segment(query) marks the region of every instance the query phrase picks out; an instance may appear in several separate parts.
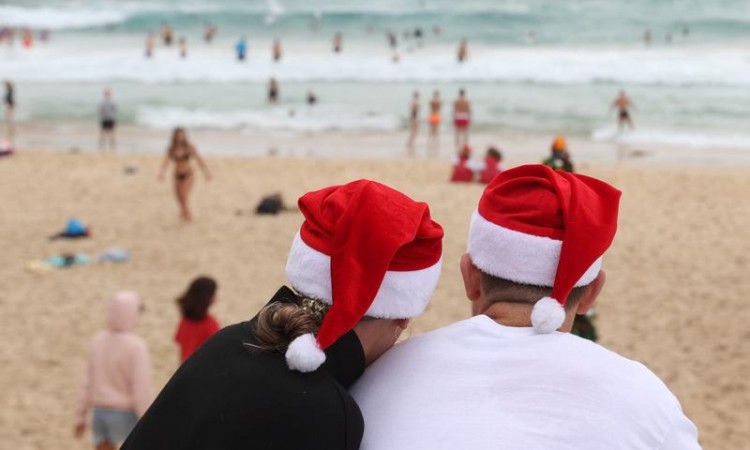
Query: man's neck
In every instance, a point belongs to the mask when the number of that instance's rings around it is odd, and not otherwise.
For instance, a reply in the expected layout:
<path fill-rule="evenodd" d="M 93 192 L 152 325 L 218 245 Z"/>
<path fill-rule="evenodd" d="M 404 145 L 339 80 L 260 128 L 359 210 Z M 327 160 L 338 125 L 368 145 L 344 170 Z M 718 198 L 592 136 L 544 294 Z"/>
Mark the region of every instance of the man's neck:
<path fill-rule="evenodd" d="M 497 323 L 509 327 L 532 327 L 531 318 L 531 313 L 534 306 L 530 304 L 509 302 L 495 302 L 488 305 L 483 311 L 475 311 L 474 315 L 482 314 L 487 316 Z M 558 331 L 569 332 L 571 331 L 574 316 L 566 313 L 566 319 Z"/>
<path fill-rule="evenodd" d="M 531 317 L 532 305 L 526 304 L 497 302 L 491 304 L 479 313 L 487 316 L 496 322 L 503 325 L 513 327 L 532 327 L 530 316 Z"/>

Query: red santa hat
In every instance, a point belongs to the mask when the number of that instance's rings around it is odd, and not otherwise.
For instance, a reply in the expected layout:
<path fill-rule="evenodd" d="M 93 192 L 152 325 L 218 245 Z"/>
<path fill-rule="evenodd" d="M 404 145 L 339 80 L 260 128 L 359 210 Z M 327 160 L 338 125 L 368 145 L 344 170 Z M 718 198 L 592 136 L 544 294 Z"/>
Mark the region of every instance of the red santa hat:
<path fill-rule="evenodd" d="M 302 294 L 331 305 L 316 335 L 303 335 L 292 341 L 285 355 L 290 369 L 308 372 L 317 369 L 325 360 L 324 350 L 353 328 L 363 316 L 392 319 L 410 318 L 419 315 L 427 305 L 440 276 L 443 229 L 432 220 L 427 203 L 416 202 L 399 192 L 379 183 L 367 180 L 360 180 L 340 186 L 335 186 L 304 194 L 297 203 L 306 219 L 292 244 L 286 268 L 288 278 L 293 287 Z"/>
<path fill-rule="evenodd" d="M 558 329 L 565 320 L 564 305 L 573 287 L 588 285 L 596 278 L 601 268 L 602 256 L 612 243 L 616 232 L 620 191 L 601 181 L 587 176 L 553 170 L 545 165 L 527 165 L 501 172 L 486 188 L 471 221 L 468 243 L 468 252 L 474 265 L 487 274 L 514 282 L 539 286 L 552 287 L 551 297 L 545 297 L 535 304 L 531 317 L 533 327 L 540 333 L 549 333 Z"/>

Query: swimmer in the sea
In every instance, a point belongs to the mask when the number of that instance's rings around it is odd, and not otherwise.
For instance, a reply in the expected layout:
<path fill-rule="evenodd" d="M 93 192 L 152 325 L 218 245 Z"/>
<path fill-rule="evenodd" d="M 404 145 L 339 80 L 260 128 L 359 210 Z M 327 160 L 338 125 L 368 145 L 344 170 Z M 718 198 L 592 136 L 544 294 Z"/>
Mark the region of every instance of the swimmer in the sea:
<path fill-rule="evenodd" d="M 343 41 L 343 37 L 341 33 L 337 32 L 334 37 L 333 42 L 333 49 L 335 53 L 339 53 L 342 51 Z"/>
<path fill-rule="evenodd" d="M 318 100 L 317 95 L 312 90 L 308 90 L 306 100 L 308 105 L 312 106 L 316 104 L 317 104 Z"/>
<path fill-rule="evenodd" d="M 469 133 L 469 128 L 471 124 L 471 103 L 466 98 L 465 91 L 464 89 L 460 89 L 458 98 L 454 101 L 453 110 L 453 114 L 455 134 L 455 144 L 457 149 L 463 148 L 463 146 L 468 145 Z"/>
<path fill-rule="evenodd" d="M 169 46 L 171 46 L 173 39 L 173 31 L 171 27 L 165 22 L 162 22 L 160 33 L 163 41 L 164 45 Z"/>
<path fill-rule="evenodd" d="M 277 104 L 279 101 L 279 84 L 275 78 L 270 78 L 268 86 L 268 99 L 271 104 Z"/>
<path fill-rule="evenodd" d="M 273 43 L 272 48 L 272 53 L 273 61 L 276 62 L 280 61 L 282 57 L 282 47 L 279 39 L 277 38 L 276 38 Z"/>
<path fill-rule="evenodd" d="M 145 45 L 145 57 L 148 58 L 152 58 L 153 56 L 153 52 L 155 47 L 155 43 L 154 36 L 153 32 L 149 32 L 147 35 Z"/>
<path fill-rule="evenodd" d="M 441 114 L 442 101 L 441 100 L 439 91 L 436 90 L 434 93 L 429 105 L 430 107 L 430 114 L 428 119 L 430 127 L 430 130 L 428 138 L 428 152 L 434 156 L 439 152 L 439 130 L 442 119 Z"/>
<path fill-rule="evenodd" d="M 457 53 L 457 58 L 459 63 L 463 63 L 468 57 L 468 43 L 466 38 L 462 39 L 459 45 Z"/>
<path fill-rule="evenodd" d="M 178 44 L 181 58 L 186 58 L 188 53 L 187 41 L 185 37 L 180 37 L 178 41 Z"/>
<path fill-rule="evenodd" d="M 211 44 L 218 30 L 217 26 L 210 22 L 206 22 L 204 26 L 204 39 L 206 43 Z"/>

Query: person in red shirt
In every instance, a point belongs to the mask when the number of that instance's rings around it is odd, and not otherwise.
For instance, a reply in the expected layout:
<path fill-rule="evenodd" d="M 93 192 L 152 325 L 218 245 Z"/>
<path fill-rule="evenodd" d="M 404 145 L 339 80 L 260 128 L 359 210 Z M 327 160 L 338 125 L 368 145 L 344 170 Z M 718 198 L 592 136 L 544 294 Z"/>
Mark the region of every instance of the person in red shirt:
<path fill-rule="evenodd" d="M 502 155 L 500 151 L 494 147 L 490 147 L 487 151 L 485 158 L 484 166 L 479 174 L 479 183 L 488 184 L 497 175 L 502 171 Z"/>
<path fill-rule="evenodd" d="M 470 161 L 471 149 L 468 145 L 464 145 L 459 154 L 458 159 L 453 166 L 450 182 L 471 182 L 474 177 L 474 173 L 469 166 Z"/>
<path fill-rule="evenodd" d="M 182 317 L 175 335 L 175 341 L 179 344 L 181 353 L 181 362 L 183 362 L 210 337 L 220 329 L 219 322 L 207 312 L 211 306 L 215 302 L 217 286 L 215 280 L 209 277 L 201 276 L 192 281 L 188 289 L 177 301 Z"/>

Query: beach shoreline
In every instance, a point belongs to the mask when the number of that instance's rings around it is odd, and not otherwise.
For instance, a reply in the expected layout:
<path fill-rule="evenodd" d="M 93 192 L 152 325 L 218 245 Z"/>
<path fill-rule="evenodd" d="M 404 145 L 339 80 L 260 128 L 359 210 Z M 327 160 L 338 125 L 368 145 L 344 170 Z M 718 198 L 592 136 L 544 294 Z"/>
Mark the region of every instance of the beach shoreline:
<path fill-rule="evenodd" d="M 362 159 L 433 159 L 452 162 L 455 158 L 452 126 L 444 124 L 440 137 L 440 148 L 436 157 L 427 149 L 427 126 L 422 126 L 417 138 L 415 156 L 411 158 L 406 148 L 407 130 L 387 131 L 336 130 L 326 132 L 285 130 L 219 129 L 200 127 L 188 128 L 191 139 L 202 153 L 209 155 L 236 157 L 290 157 Z M 584 136 L 567 136 L 573 163 L 652 165 L 667 167 L 673 166 L 722 167 L 750 166 L 750 150 L 742 148 L 698 147 L 618 142 L 612 139 L 596 141 Z M 20 151 L 37 148 L 68 153 L 98 153 L 98 123 L 48 123 L 35 121 L 17 123 L 16 146 Z M 487 148 L 492 145 L 502 150 L 505 161 L 515 164 L 539 162 L 547 156 L 554 136 L 538 133 L 497 132 L 482 131 L 472 133 L 470 140 L 474 159 L 481 161 Z M 134 125 L 118 126 L 118 155 L 144 155 L 163 154 L 168 144 L 171 129 L 155 129 Z"/>

